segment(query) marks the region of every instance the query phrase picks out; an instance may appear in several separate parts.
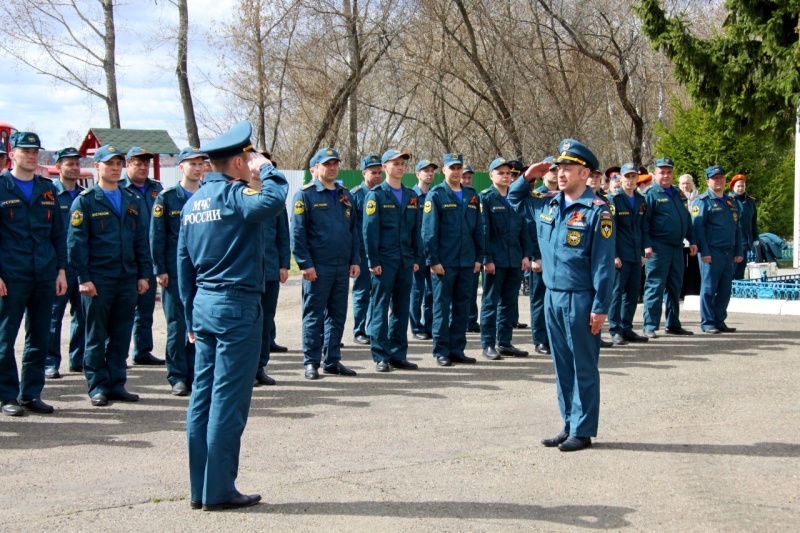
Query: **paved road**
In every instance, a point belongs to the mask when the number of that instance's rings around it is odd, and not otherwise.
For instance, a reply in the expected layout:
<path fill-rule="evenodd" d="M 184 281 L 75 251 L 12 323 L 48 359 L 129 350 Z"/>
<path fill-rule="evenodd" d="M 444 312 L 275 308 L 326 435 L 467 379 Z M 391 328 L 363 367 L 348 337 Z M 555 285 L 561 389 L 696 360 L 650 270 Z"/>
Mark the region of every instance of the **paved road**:
<path fill-rule="evenodd" d="M 238 485 L 243 492 L 261 492 L 265 503 L 241 512 L 213 513 L 189 510 L 187 456 L 184 437 L 186 399 L 169 396 L 163 368 L 131 368 L 128 389 L 143 396 L 138 404 L 114 404 L 105 409 L 90 407 L 83 378 L 75 373 L 48 383 L 43 398 L 57 407 L 54 416 L 0 417 L 0 531 L 102 531 L 271 530 L 441 531 L 621 529 L 679 531 L 796 529 L 800 519 L 800 327 L 797 318 L 735 314 L 727 323 L 741 332 L 724 336 L 662 337 L 643 346 L 608 349 L 601 353 L 602 404 L 599 434 L 592 449 L 568 455 L 539 445 L 539 439 L 557 434 L 560 426 L 551 361 L 539 356 L 442 369 L 435 366 L 428 342 L 413 341 L 411 360 L 420 363 L 420 371 L 376 374 L 367 349 L 354 348 L 346 334 L 345 362 L 359 371 L 358 378 L 329 377 L 310 383 L 301 377 L 299 283 L 291 279 L 283 291 L 278 316 L 279 341 L 293 350 L 276 356 L 267 368 L 280 384 L 256 389 L 243 444 Z M 163 317 L 157 308 L 157 354 L 163 351 Z M 480 358 L 478 337 L 470 334 L 468 354 Z M 685 326 L 699 331 L 697 314 L 685 313 Z M 530 349 L 528 330 L 518 336 L 517 345 Z"/>

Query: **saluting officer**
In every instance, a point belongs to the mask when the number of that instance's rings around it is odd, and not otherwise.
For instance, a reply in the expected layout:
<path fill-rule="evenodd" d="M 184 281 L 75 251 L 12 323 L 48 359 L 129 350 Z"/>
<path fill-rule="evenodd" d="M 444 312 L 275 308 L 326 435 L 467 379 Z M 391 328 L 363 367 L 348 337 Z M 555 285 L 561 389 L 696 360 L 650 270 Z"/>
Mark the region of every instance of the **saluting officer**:
<path fill-rule="evenodd" d="M 709 188 L 697 197 L 691 209 L 692 223 L 700 257 L 701 288 L 700 299 L 701 329 L 708 334 L 734 333 L 737 329 L 726 326 L 727 309 L 730 299 L 735 264 L 741 263 L 743 259 L 743 248 L 739 209 L 734 199 L 724 194 L 725 186 L 725 173 L 723 167 L 716 165 L 706 169 L 705 173 Z"/>
<path fill-rule="evenodd" d="M 258 363 L 263 319 L 260 301 L 264 288 L 264 222 L 278 215 L 284 206 L 288 188 L 284 176 L 273 167 L 265 157 L 253 150 L 250 138 L 253 126 L 244 120 L 200 149 L 209 156 L 214 171 L 205 175 L 204 184 L 182 208 L 177 260 L 179 291 L 185 310 L 189 335 L 196 345 L 195 378 L 187 416 L 187 431 L 191 491 L 190 508 L 212 511 L 250 506 L 260 501 L 260 495 L 243 495 L 236 489 L 241 439 L 247 420 Z"/>
<path fill-rule="evenodd" d="M 739 224 L 741 229 L 743 242 L 743 251 L 748 251 L 757 253 L 759 244 L 759 233 L 757 217 L 757 208 L 753 197 L 749 196 L 746 191 L 746 176 L 743 174 L 737 174 L 731 180 L 729 186 L 731 190 L 731 198 L 734 199 L 739 209 L 740 215 Z M 747 261 L 743 260 L 735 265 L 734 275 L 734 279 L 743 279 Z"/>
<path fill-rule="evenodd" d="M 430 267 L 423 261 L 418 270 L 414 272 L 413 277 L 409 317 L 410 325 L 413 336 L 419 340 L 428 340 L 432 338 L 433 307 L 433 297 Z M 422 159 L 416 164 L 415 171 L 418 182 L 412 189 L 417 195 L 419 205 L 424 205 L 426 197 L 432 186 L 434 179 L 434 172 L 439 166 L 426 159 Z"/>
<path fill-rule="evenodd" d="M 162 305 L 167 323 L 166 357 L 167 379 L 171 387 L 171 394 L 178 396 L 186 396 L 190 393 L 194 370 L 195 348 L 188 340 L 185 315 L 178 288 L 177 251 L 179 234 L 181 226 L 181 211 L 186 203 L 200 188 L 200 181 L 203 177 L 204 159 L 206 155 L 200 152 L 198 148 L 185 147 L 178 156 L 181 181 L 174 186 L 160 192 L 154 202 L 149 233 L 151 250 L 157 282 L 162 288 Z"/>
<path fill-rule="evenodd" d="M 153 345 L 152 325 L 156 299 L 156 277 L 152 273 L 148 278 L 149 287 L 147 291 L 137 297 L 136 307 L 133 328 L 133 362 L 137 365 L 164 365 L 165 361 L 152 355 Z M 150 224 L 150 217 L 156 197 L 163 189 L 162 183 L 149 178 L 150 165 L 155 155 L 139 147 L 133 146 L 126 155 L 126 168 L 127 176 L 123 188 L 140 198 L 148 229 Z"/>
<path fill-rule="evenodd" d="M 367 267 L 365 243 L 361 237 L 359 254 L 361 261 L 359 275 L 353 279 L 353 320 L 354 324 L 353 333 L 354 341 L 359 344 L 366 345 L 370 344 L 370 338 L 368 334 L 371 311 L 371 275 Z M 381 182 L 382 173 L 381 158 L 377 155 L 368 155 L 361 159 L 360 164 L 364 181 L 349 192 L 353 195 L 357 228 L 361 231 L 363 225 L 365 200 L 367 193 Z"/>
<path fill-rule="evenodd" d="M 644 237 L 645 255 L 644 315 L 643 334 L 649 338 L 656 338 L 655 331 L 659 329 L 662 308 L 665 298 L 666 322 L 665 333 L 675 335 L 692 335 L 692 332 L 683 328 L 679 318 L 679 300 L 684 271 L 683 254 L 684 238 L 690 242 L 690 255 L 694 256 L 697 252 L 686 196 L 679 188 L 673 186 L 673 162 L 671 158 L 665 157 L 655 160 L 655 182 L 645 195 L 645 233 Z"/>
<path fill-rule="evenodd" d="M 599 365 L 600 331 L 608 312 L 613 284 L 614 245 L 613 218 L 607 204 L 585 185 L 591 171 L 599 171 L 597 157 L 585 146 L 574 139 L 565 139 L 559 146 L 560 154 L 553 159 L 558 168 L 558 184 L 560 193 L 554 196 L 544 195 L 535 207 L 538 243 L 542 258 L 542 270 L 546 287 L 545 305 L 547 327 L 555 367 L 559 407 L 564 423 L 562 431 L 556 436 L 542 441 L 545 446 L 558 448 L 562 451 L 578 451 L 591 445 L 591 438 L 597 435 L 600 401 Z M 526 181 L 544 173 L 551 163 L 545 161 L 530 167 L 526 174 Z M 524 193 L 530 190 L 530 185 L 524 182 L 519 185 Z"/>
<path fill-rule="evenodd" d="M 67 261 L 63 222 L 55 188 L 49 179 L 35 174 L 41 144 L 37 134 L 30 132 L 15 132 L 10 139 L 14 168 L 0 173 L 0 409 L 5 415 L 16 416 L 24 414 L 24 409 L 41 414 L 53 413 L 53 407 L 40 400 L 45 381 L 45 363 L 48 351 L 50 319 L 54 297 L 64 295 L 67 288 L 65 269 Z M 26 318 L 25 346 L 22 357 L 21 379 L 18 373 L 14 350 L 15 342 L 24 314 Z"/>
<path fill-rule="evenodd" d="M 71 326 L 69 344 L 69 371 L 82 373 L 85 344 L 85 318 L 82 306 L 76 271 L 68 265 L 66 269 L 67 290 L 64 295 L 55 297 L 52 309 L 49 347 L 44 375 L 49 379 L 60 379 L 61 349 L 61 334 L 63 318 L 67 303 L 70 303 Z M 55 153 L 56 161 L 55 165 L 59 172 L 59 179 L 52 182 L 58 192 L 59 207 L 63 222 L 65 247 L 66 243 L 70 207 L 76 196 L 85 189 L 76 183 L 80 176 L 80 155 L 76 148 L 66 148 Z"/>
<path fill-rule="evenodd" d="M 648 338 L 634 333 L 632 324 L 639 296 L 642 266 L 644 258 L 644 231 L 645 199 L 637 190 L 637 166 L 630 162 L 622 165 L 620 172 L 621 187 L 616 192 L 609 195 L 609 205 L 616 222 L 616 247 L 614 263 L 616 268 L 610 309 L 608 314 L 609 328 L 613 343 L 619 345 L 629 342 L 648 342 Z"/>
<path fill-rule="evenodd" d="M 382 167 L 386 174 L 386 180 L 372 189 L 366 196 L 363 226 L 363 233 L 366 246 L 366 257 L 361 264 L 367 266 L 372 277 L 372 314 L 369 327 L 372 356 L 378 372 L 388 372 L 393 368 L 416 370 L 418 365 L 407 361 L 408 342 L 407 335 L 411 287 L 413 275 L 422 261 L 421 226 L 421 213 L 416 193 L 402 184 L 403 173 L 410 154 L 390 149 L 385 152 L 381 158 Z M 391 308 L 391 317 L 387 316 Z"/>
<path fill-rule="evenodd" d="M 146 207 L 135 195 L 119 187 L 124 157 L 114 146 L 104 145 L 97 149 L 94 158 L 98 181 L 96 185 L 77 196 L 71 208 L 68 242 L 70 265 L 76 270 L 87 324 L 84 369 L 92 406 L 106 406 L 109 400 L 137 402 L 140 396 L 126 391 L 126 359 L 130 343 L 137 295 L 144 294 L 148 289 L 153 270 L 148 242 L 148 218 L 143 211 Z"/>
<path fill-rule="evenodd" d="M 360 273 L 359 238 L 353 200 L 348 190 L 336 182 L 340 162 L 339 153 L 331 148 L 322 148 L 314 157 L 316 178 L 296 193 L 293 201 L 292 232 L 292 246 L 294 257 L 303 274 L 303 328 L 304 374 L 307 379 L 319 379 L 318 367 L 323 364 L 323 373 L 353 376 L 357 373 L 341 364 L 341 340 L 347 313 L 349 281 Z M 326 348 L 324 363 L 322 359 L 323 342 Z"/>
<path fill-rule="evenodd" d="M 485 240 L 483 286 L 483 296 L 481 308 L 481 340 L 484 356 L 492 360 L 502 359 L 502 355 L 525 358 L 529 353 L 512 346 L 512 339 L 514 323 L 518 317 L 518 297 L 523 271 L 530 269 L 530 259 L 535 251 L 526 219 L 511 207 L 508 197 L 508 188 L 511 183 L 512 169 L 511 163 L 502 157 L 491 161 L 489 172 L 493 186 L 481 192 L 481 209 Z"/>
<path fill-rule="evenodd" d="M 457 153 L 447 153 L 443 158 L 445 181 L 431 189 L 426 198 L 423 215 L 422 236 L 426 260 L 431 269 L 434 305 L 433 314 L 433 354 L 439 366 L 450 366 L 454 363 L 475 363 L 476 359 L 464 355 L 469 308 L 475 273 L 479 272 L 484 254 L 484 236 L 480 216 L 480 201 L 475 190 L 461 183 L 463 156 Z"/>

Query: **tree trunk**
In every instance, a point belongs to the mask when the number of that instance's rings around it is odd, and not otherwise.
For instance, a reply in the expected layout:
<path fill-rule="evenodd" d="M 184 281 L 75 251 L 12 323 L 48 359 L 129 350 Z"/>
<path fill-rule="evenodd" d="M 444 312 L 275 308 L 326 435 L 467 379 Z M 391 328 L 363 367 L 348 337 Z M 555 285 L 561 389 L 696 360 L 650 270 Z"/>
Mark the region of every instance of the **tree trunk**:
<path fill-rule="evenodd" d="M 361 60 L 359 47 L 357 22 L 358 12 L 358 5 L 357 0 L 352 0 L 352 6 L 350 0 L 344 0 L 343 7 L 347 28 L 348 45 L 350 60 L 350 68 L 356 79 L 360 79 Z M 348 142 L 345 151 L 344 165 L 348 168 L 356 168 L 358 161 L 358 124 L 357 101 L 357 90 L 355 87 L 348 98 Z"/>
<path fill-rule="evenodd" d="M 187 0 L 176 0 L 179 13 L 179 21 L 177 43 L 177 62 L 176 73 L 184 115 L 185 125 L 188 141 L 191 146 L 196 147 L 200 147 L 200 142 L 188 77 L 188 33 L 189 21 L 188 4 Z"/>
<path fill-rule="evenodd" d="M 104 37 L 105 51 L 103 64 L 106 80 L 106 102 L 108 110 L 109 120 L 109 127 L 118 129 L 121 128 L 117 90 L 115 55 L 115 34 L 114 11 L 114 0 L 101 0 L 104 16 L 105 35 Z"/>

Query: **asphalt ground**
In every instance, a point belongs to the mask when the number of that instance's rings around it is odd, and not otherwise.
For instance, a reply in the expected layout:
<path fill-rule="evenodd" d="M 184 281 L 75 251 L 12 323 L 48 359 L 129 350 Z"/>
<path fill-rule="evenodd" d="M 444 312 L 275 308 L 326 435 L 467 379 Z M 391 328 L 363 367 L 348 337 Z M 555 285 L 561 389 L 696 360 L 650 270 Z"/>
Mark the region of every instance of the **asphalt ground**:
<path fill-rule="evenodd" d="M 52 416 L 0 417 L 0 531 L 287 531 L 467 531 L 617 529 L 672 531 L 796 530 L 800 521 L 800 328 L 796 316 L 731 315 L 727 325 L 739 328 L 736 334 L 715 336 L 699 334 L 697 313 L 684 312 L 684 326 L 697 332 L 693 337 L 660 337 L 650 343 L 602 350 L 600 364 L 602 401 L 599 434 L 590 449 L 570 454 L 539 445 L 540 438 L 553 436 L 561 429 L 551 360 L 545 356 L 488 361 L 480 355 L 479 335 L 470 334 L 467 354 L 478 358 L 478 364 L 439 369 L 430 353 L 430 341 L 411 341 L 409 359 L 421 365 L 418 371 L 375 372 L 368 348 L 353 344 L 348 323 L 342 360 L 360 373 L 357 377 L 326 376 L 312 383 L 302 377 L 299 280 L 293 277 L 282 289 L 277 319 L 279 343 L 290 346 L 290 353 L 274 355 L 267 369 L 279 385 L 254 389 L 249 421 L 243 437 L 238 486 L 243 493 L 262 493 L 262 503 L 246 510 L 215 513 L 189 510 L 185 421 L 187 399 L 170 396 L 163 367 L 132 367 L 128 375 L 128 389 L 143 396 L 139 403 L 91 407 L 83 375 L 66 373 L 64 379 L 48 381 L 42 398 L 57 408 Z M 163 313 L 156 307 L 155 355 L 162 355 L 165 337 Z M 529 330 L 516 331 L 515 345 L 531 350 Z M 521 321 L 529 323 L 526 299 L 521 299 Z"/>

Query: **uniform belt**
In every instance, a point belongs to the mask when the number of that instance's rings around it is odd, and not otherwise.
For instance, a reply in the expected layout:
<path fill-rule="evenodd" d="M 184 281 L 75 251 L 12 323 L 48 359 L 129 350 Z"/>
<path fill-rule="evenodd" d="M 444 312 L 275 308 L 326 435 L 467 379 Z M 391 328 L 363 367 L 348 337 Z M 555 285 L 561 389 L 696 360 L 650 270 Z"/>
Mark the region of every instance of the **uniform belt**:
<path fill-rule="evenodd" d="M 215 288 L 199 287 L 198 290 L 200 291 L 212 293 L 216 295 L 223 295 L 234 298 L 256 297 L 260 297 L 262 293 L 258 291 L 254 290 L 232 288 L 228 287 L 224 288 Z"/>

